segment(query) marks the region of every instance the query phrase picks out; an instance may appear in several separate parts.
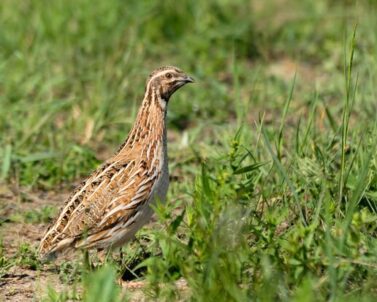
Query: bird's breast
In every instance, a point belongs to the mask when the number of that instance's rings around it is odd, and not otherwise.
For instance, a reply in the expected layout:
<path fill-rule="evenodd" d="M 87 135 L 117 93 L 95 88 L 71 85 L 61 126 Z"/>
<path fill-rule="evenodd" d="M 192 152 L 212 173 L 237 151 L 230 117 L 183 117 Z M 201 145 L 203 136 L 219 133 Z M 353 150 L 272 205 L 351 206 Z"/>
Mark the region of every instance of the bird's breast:
<path fill-rule="evenodd" d="M 168 160 L 166 144 L 163 144 L 163 149 L 162 147 L 161 153 L 162 153 L 160 157 L 161 161 L 160 162 L 161 167 L 160 165 L 161 172 L 159 178 L 157 179 L 155 184 L 152 190 L 153 191 L 151 195 L 153 199 L 152 201 L 153 203 L 157 201 L 158 198 L 160 202 L 164 202 L 166 198 L 168 188 L 169 184 L 169 179 Z"/>

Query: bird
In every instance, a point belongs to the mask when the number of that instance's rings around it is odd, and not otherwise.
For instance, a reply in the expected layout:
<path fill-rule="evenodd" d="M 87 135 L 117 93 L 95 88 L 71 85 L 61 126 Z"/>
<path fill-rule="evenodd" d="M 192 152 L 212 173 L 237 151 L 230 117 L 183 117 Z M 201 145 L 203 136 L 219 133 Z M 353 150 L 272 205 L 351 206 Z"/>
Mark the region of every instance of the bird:
<path fill-rule="evenodd" d="M 55 260 L 59 254 L 72 250 L 111 250 L 122 246 L 133 238 L 136 232 L 149 221 L 153 213 L 152 205 L 158 201 L 165 202 L 169 181 L 166 118 L 168 105 L 171 96 L 180 88 L 195 81 L 180 69 L 173 66 L 164 66 L 153 71 L 149 76 L 146 82 L 145 94 L 133 126 L 124 142 L 113 156 L 107 160 L 74 190 L 70 197 L 66 200 L 55 220 L 47 230 L 40 243 L 38 251 L 39 257 L 44 260 Z"/>

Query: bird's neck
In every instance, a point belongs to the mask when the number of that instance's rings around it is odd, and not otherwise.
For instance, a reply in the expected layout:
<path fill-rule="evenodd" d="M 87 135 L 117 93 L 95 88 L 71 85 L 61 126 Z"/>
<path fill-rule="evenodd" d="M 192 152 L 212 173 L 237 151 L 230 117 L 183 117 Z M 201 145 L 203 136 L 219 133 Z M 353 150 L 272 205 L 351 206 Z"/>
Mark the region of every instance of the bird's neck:
<path fill-rule="evenodd" d="M 120 152 L 130 150 L 136 145 L 151 144 L 154 142 L 162 142 L 166 145 L 166 122 L 167 102 L 161 96 L 158 90 L 157 90 L 152 87 L 148 88 L 145 94 L 144 99 L 138 112 L 136 120 L 125 142 L 121 147 Z"/>

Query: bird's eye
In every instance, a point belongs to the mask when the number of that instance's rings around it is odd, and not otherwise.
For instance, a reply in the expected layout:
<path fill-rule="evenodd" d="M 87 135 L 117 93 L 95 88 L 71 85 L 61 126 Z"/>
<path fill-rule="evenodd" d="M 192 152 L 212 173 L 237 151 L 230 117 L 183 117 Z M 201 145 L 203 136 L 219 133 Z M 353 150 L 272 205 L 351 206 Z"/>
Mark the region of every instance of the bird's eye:
<path fill-rule="evenodd" d="M 171 79 L 172 78 L 172 74 L 171 73 L 167 73 L 166 76 L 167 79 Z"/>

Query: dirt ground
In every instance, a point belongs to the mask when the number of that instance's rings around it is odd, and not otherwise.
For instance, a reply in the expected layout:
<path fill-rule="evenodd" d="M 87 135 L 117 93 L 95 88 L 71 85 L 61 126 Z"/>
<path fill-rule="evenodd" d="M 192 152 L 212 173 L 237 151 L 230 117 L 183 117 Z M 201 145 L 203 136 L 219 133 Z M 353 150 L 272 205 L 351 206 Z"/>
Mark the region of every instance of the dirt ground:
<path fill-rule="evenodd" d="M 8 259 L 16 256 L 20 244 L 28 244 L 36 249 L 48 225 L 41 223 L 35 224 L 10 221 L 9 218 L 15 215 L 21 216 L 25 213 L 32 210 L 37 210 L 48 204 L 60 208 L 69 193 L 60 193 L 30 192 L 22 191 L 2 185 L 0 188 L 0 220 L 2 223 L 0 226 L 0 237 L 3 243 L 3 255 Z M 47 296 L 47 291 L 49 286 L 60 292 L 68 287 L 60 281 L 57 267 L 63 261 L 69 261 L 77 255 L 72 254 L 59 259 L 53 264 L 44 264 L 42 268 L 37 270 L 24 266 L 15 264 L 10 267 L 0 279 L 0 301 L 13 301 L 17 302 L 37 300 L 41 300 Z M 142 293 L 143 281 L 134 282 L 123 282 L 122 285 L 125 291 L 132 291 L 135 301 L 140 301 L 145 300 Z"/>
<path fill-rule="evenodd" d="M 35 192 L 23 191 L 17 188 L 4 185 L 0 185 L 0 236 L 3 246 L 3 255 L 8 259 L 15 257 L 20 245 L 25 243 L 36 249 L 48 225 L 43 223 L 36 224 L 19 222 L 15 222 L 8 218 L 16 215 L 20 217 L 29 211 L 40 209 L 46 205 L 50 205 L 60 209 L 65 200 L 69 195 L 68 191 L 63 193 L 49 192 Z M 81 257 L 77 253 L 61 257 L 55 262 L 51 264 L 43 264 L 42 268 L 34 269 L 14 263 L 0 278 L 0 301 L 13 301 L 17 302 L 28 301 L 40 301 L 47 297 L 49 287 L 59 292 L 68 289 L 69 285 L 63 283 L 59 278 L 59 273 L 58 266 L 64 261 L 71 261 L 76 257 Z M 144 301 L 147 299 L 143 292 L 143 289 L 145 285 L 144 281 L 120 281 L 124 293 L 131 297 L 131 301 Z M 177 281 L 177 287 L 184 293 L 187 289 L 187 285 L 186 281 L 182 279 Z"/>
<path fill-rule="evenodd" d="M 26 243 L 33 247 L 37 247 L 40 240 L 47 226 L 43 224 L 35 224 L 19 222 L 14 222 L 8 219 L 13 215 L 22 215 L 28 211 L 39 209 L 47 204 L 58 207 L 64 200 L 67 196 L 67 194 L 46 193 L 42 192 L 38 193 L 26 192 L 3 185 L 0 188 L 0 219 L 3 223 L 0 226 L 0 237 L 3 243 L 3 254 L 8 259 L 15 256 L 20 245 Z M 38 296 L 42 297 L 46 289 L 48 283 L 58 290 L 64 288 L 55 270 L 47 269 L 35 270 L 17 265 L 14 265 L 7 270 L 0 280 L 0 296 L 2 301 L 30 301 Z"/>

